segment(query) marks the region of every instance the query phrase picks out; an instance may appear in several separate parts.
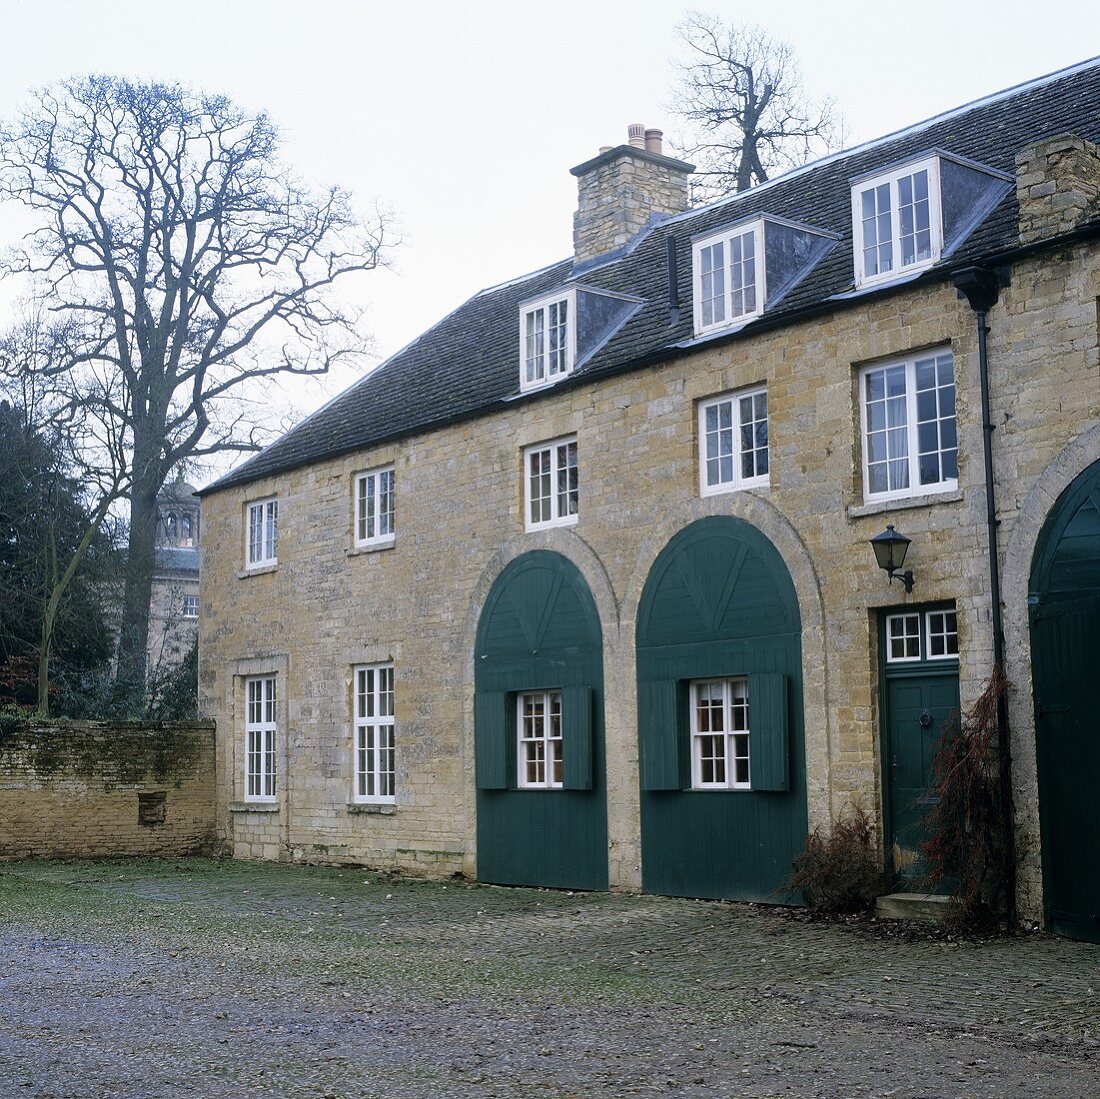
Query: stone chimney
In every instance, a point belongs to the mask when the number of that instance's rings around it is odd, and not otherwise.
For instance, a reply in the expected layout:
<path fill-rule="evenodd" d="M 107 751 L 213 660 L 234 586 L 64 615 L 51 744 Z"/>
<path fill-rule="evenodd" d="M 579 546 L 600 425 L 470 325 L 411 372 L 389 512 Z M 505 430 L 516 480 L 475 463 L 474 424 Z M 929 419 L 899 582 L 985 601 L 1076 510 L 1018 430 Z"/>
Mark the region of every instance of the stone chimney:
<path fill-rule="evenodd" d="M 1017 176 L 1016 187 L 1019 206 L 1019 240 L 1024 244 L 1070 232 L 1089 217 L 1100 215 L 1100 147 L 1074 134 L 1063 134 L 1024 147 L 1016 157 Z"/>
<path fill-rule="evenodd" d="M 695 170 L 693 165 L 662 155 L 662 131 L 635 124 L 628 127 L 628 144 L 602 149 L 596 157 L 570 170 L 578 180 L 578 207 L 574 217 L 574 263 L 579 265 L 600 258 L 626 245 L 649 224 L 652 215 L 667 216 L 682 212 L 689 207 L 688 177 Z"/>

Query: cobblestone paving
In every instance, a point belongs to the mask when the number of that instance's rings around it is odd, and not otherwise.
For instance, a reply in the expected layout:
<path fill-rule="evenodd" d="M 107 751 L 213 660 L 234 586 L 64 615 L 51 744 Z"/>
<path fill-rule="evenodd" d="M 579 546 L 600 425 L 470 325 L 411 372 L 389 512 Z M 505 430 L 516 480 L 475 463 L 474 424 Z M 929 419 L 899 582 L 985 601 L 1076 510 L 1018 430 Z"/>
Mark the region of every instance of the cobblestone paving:
<path fill-rule="evenodd" d="M 176 862 L 9 864 L 0 867 L 0 1096 L 70 1099 L 261 1096 L 355 1099 L 653 1096 L 1100 1096 L 1100 948 L 1041 936 L 970 941 L 885 938 L 871 926 L 819 922 L 779 910 L 710 902 L 403 881 L 365 871 L 187 860 Z"/>

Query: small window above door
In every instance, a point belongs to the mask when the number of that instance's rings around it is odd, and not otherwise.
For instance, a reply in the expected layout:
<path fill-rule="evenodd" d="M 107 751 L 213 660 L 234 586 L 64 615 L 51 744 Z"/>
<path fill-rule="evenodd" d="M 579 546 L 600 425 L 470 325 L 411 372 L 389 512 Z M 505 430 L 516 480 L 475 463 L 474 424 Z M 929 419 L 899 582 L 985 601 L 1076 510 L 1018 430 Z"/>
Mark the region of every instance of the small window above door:
<path fill-rule="evenodd" d="M 912 663 L 937 660 L 959 660 L 957 613 L 954 608 L 942 607 L 937 609 L 891 614 L 886 617 L 886 660 L 888 664 Z"/>

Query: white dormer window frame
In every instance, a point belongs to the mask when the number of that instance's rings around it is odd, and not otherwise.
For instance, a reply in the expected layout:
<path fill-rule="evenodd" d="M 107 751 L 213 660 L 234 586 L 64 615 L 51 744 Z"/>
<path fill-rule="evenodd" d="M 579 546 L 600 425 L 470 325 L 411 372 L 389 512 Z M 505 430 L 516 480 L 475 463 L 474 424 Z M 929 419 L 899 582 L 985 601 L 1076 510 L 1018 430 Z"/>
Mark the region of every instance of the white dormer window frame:
<path fill-rule="evenodd" d="M 761 315 L 767 298 L 763 217 L 725 227 L 695 240 L 692 245 L 694 327 L 696 336 L 737 328 Z"/>
<path fill-rule="evenodd" d="M 943 223 L 940 184 L 940 156 L 933 155 L 895 166 L 888 171 L 856 180 L 851 184 L 855 280 L 859 288 L 889 282 L 925 270 L 940 260 L 943 249 Z"/>
<path fill-rule="evenodd" d="M 537 390 L 557 383 L 572 373 L 576 360 L 576 290 L 571 287 L 522 303 L 519 309 L 519 350 L 521 391 Z"/>

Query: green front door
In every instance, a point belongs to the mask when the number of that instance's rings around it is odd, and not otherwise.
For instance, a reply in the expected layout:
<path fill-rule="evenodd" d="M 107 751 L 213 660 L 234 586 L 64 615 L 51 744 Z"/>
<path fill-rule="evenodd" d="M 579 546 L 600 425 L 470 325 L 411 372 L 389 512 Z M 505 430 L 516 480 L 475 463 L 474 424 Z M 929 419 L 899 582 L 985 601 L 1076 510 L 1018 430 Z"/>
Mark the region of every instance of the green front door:
<path fill-rule="evenodd" d="M 925 889 L 923 881 L 927 869 L 919 847 L 926 837 L 925 817 L 929 809 L 938 799 L 930 792 L 936 748 L 944 726 L 956 719 L 959 711 L 959 683 L 957 670 L 937 673 L 907 670 L 905 674 L 888 676 L 886 682 L 886 737 L 884 767 L 887 782 L 888 828 L 888 866 L 902 883 Z"/>
<path fill-rule="evenodd" d="M 882 751 L 884 826 L 887 868 L 900 888 L 923 891 L 933 888 L 926 880 L 928 868 L 920 847 L 927 837 L 927 813 L 938 799 L 932 791 L 936 751 L 945 732 L 957 727 L 959 716 L 959 690 L 957 614 L 949 604 L 901 609 L 884 615 L 880 628 L 883 676 Z M 947 889 L 951 883 L 940 882 L 938 888 Z"/>
<path fill-rule="evenodd" d="M 1032 569 L 1030 603 L 1033 690 L 1046 919 L 1051 931 L 1100 943 L 1100 810 L 1096 807 L 1100 782 L 1100 611 L 1100 466 L 1099 462 L 1080 476 L 1062 495 L 1053 508 L 1038 543 Z"/>

